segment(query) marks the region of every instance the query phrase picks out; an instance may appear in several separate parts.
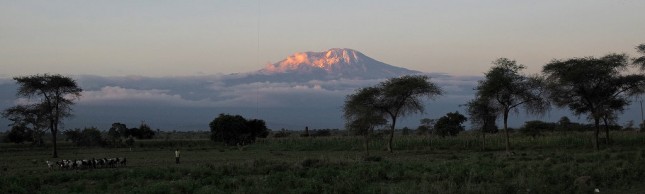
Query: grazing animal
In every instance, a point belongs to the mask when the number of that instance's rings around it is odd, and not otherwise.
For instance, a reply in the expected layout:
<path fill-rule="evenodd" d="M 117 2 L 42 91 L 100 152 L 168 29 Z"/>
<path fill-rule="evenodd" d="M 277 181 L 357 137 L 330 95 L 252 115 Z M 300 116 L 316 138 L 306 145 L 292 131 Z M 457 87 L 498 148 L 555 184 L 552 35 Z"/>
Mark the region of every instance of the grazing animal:
<path fill-rule="evenodd" d="M 51 162 L 47 160 L 46 159 L 46 163 L 49 169 L 52 170 L 54 165 L 55 164 Z"/>
<path fill-rule="evenodd" d="M 60 169 L 85 169 L 108 168 L 114 168 L 124 166 L 126 166 L 127 162 L 125 156 L 124 158 L 120 158 L 107 158 L 99 159 L 91 158 L 93 159 L 68 160 L 64 159 L 59 161 L 52 162 L 47 160 L 45 161 L 49 169 L 53 169 L 54 166 L 56 166 Z"/>

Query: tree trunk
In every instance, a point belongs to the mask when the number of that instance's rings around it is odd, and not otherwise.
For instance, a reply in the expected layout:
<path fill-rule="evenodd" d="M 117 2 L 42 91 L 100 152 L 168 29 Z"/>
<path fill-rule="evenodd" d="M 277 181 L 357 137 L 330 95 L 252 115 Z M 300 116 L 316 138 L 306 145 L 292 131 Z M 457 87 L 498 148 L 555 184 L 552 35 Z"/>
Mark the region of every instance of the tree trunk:
<path fill-rule="evenodd" d="M 485 133 L 486 133 L 485 129 L 482 129 L 482 146 L 481 150 L 484 151 L 485 149 Z"/>
<path fill-rule="evenodd" d="M 55 121 L 51 120 L 50 123 L 50 131 L 52 134 L 53 152 L 53 158 L 58 158 L 57 149 L 57 125 Z"/>
<path fill-rule="evenodd" d="M 365 138 L 365 146 L 366 156 L 369 156 L 369 129 L 366 133 Z"/>
<path fill-rule="evenodd" d="M 53 140 L 52 138 L 53 146 L 53 158 L 58 158 L 57 149 L 57 131 L 53 130 L 52 130 L 52 136 Z"/>
<path fill-rule="evenodd" d="M 606 118 L 603 118 L 604 123 L 605 127 L 605 141 L 606 145 L 609 145 L 610 141 L 609 143 L 609 127 L 608 122 Z"/>
<path fill-rule="evenodd" d="M 511 151 L 510 138 L 507 122 L 508 122 L 508 118 L 509 110 L 505 110 L 504 113 L 504 127 L 506 138 L 506 151 L 509 155 Z"/>
<path fill-rule="evenodd" d="M 391 153 L 393 153 L 392 144 L 393 142 L 394 130 L 395 132 L 396 117 L 392 117 L 392 122 L 390 134 L 388 145 L 388 151 Z"/>
<path fill-rule="evenodd" d="M 599 118 L 594 118 L 595 124 L 595 142 L 594 140 L 596 150 L 599 151 L 600 151 L 599 142 L 599 133 L 600 129 Z"/>

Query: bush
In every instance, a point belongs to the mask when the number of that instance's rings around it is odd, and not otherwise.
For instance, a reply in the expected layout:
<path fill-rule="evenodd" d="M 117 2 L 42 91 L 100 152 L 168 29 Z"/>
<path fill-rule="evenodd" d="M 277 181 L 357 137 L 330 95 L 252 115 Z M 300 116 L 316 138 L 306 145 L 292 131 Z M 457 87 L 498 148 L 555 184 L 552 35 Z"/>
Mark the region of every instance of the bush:
<path fill-rule="evenodd" d="M 129 134 L 130 135 L 138 139 L 151 139 L 154 137 L 155 133 L 149 126 L 145 124 L 141 124 L 139 128 L 132 128 L 128 130 Z"/>
<path fill-rule="evenodd" d="M 535 137 L 541 135 L 542 130 L 543 131 L 551 131 L 555 130 L 557 125 L 554 123 L 549 123 L 542 121 L 536 120 L 532 120 L 534 121 L 529 121 L 525 122 L 525 125 L 521 128 L 520 129 L 520 133 L 530 136 Z"/>
<path fill-rule="evenodd" d="M 401 129 L 402 136 L 403 135 L 409 135 L 411 133 L 411 129 L 407 127 L 405 127 Z"/>
<path fill-rule="evenodd" d="M 417 135 L 424 135 L 429 133 L 430 132 L 430 128 L 427 126 L 421 125 L 417 127 L 416 132 Z"/>
<path fill-rule="evenodd" d="M 454 136 L 458 134 L 460 132 L 465 130 L 464 126 L 462 124 L 467 120 L 466 117 L 458 112 L 454 112 L 454 113 L 451 112 L 442 117 L 436 122 L 434 127 L 436 131 L 437 134 L 443 137 L 447 136 L 448 135 Z"/>
<path fill-rule="evenodd" d="M 106 142 L 102 137 L 101 131 L 94 127 L 89 127 L 91 128 L 86 128 L 82 130 L 81 129 L 69 130 L 65 131 L 64 134 L 66 136 L 66 140 L 72 141 L 72 142 L 78 146 L 88 146 L 86 147 L 99 145 L 100 146 L 106 145 Z"/>
<path fill-rule="evenodd" d="M 278 132 L 273 135 L 274 138 L 281 138 L 288 137 L 292 134 L 290 132 L 283 128 L 284 129 L 280 129 L 282 130 Z"/>
<path fill-rule="evenodd" d="M 240 115 L 235 115 L 221 114 L 216 118 L 209 124 L 211 131 L 211 140 L 218 142 L 223 142 L 227 145 L 245 145 L 254 143 L 257 137 L 265 137 L 268 135 L 269 131 L 264 121 L 255 119 L 248 121 Z"/>
<path fill-rule="evenodd" d="M 18 126 L 13 126 L 10 131 L 8 131 L 3 139 L 4 142 L 10 142 L 18 144 L 29 140 L 30 136 L 27 131 L 27 128 L 23 126 Z"/>

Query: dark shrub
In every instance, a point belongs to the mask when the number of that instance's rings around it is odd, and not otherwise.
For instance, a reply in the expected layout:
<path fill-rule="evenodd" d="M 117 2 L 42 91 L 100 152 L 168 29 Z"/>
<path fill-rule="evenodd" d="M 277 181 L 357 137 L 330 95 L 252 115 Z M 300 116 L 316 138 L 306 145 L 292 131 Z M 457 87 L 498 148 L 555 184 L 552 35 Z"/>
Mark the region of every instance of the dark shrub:
<path fill-rule="evenodd" d="M 452 136 L 456 135 L 460 132 L 465 130 L 464 126 L 462 125 L 467 119 L 466 117 L 458 112 L 454 112 L 454 113 L 451 112 L 440 118 L 435 124 L 434 128 L 437 134 L 438 135 L 444 137 L 448 135 Z"/>
<path fill-rule="evenodd" d="M 540 135 L 544 131 L 551 131 L 555 130 L 557 125 L 554 123 L 549 123 L 542 121 L 536 120 L 532 120 L 534 121 L 527 121 L 521 129 L 520 127 L 520 133 L 530 136 L 535 137 Z"/>
<path fill-rule="evenodd" d="M 268 134 L 268 129 L 265 124 L 264 120 L 258 120 L 256 119 L 248 121 L 240 115 L 235 115 L 221 114 L 216 118 L 209 124 L 211 131 L 211 140 L 218 142 L 223 142 L 227 145 L 245 145 L 250 144 L 255 142 L 256 138 L 262 136 L 266 137 Z"/>
<path fill-rule="evenodd" d="M 65 131 L 64 134 L 66 136 L 66 140 L 72 141 L 72 142 L 78 146 L 102 146 L 106 144 L 106 142 L 102 137 L 101 131 L 94 127 L 90 127 L 90 128 L 70 130 Z"/>
<path fill-rule="evenodd" d="M 275 138 L 281 138 L 288 137 L 292 134 L 289 131 L 283 128 L 284 129 L 280 129 L 282 130 L 277 132 L 272 136 Z"/>

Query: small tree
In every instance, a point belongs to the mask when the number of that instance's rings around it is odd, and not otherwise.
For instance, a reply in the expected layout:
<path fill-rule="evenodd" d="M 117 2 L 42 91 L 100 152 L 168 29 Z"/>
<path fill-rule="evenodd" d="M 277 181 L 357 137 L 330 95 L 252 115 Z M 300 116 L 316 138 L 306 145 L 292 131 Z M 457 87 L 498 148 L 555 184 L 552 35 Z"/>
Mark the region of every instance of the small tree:
<path fill-rule="evenodd" d="M 43 138 L 47 125 L 47 120 L 43 111 L 43 107 L 37 104 L 33 104 L 31 105 L 19 105 L 9 108 L 2 112 L 2 116 L 8 119 L 13 122 L 9 126 L 17 127 L 16 129 L 23 130 L 26 137 L 25 141 L 31 141 L 33 145 L 43 146 L 44 142 Z"/>
<path fill-rule="evenodd" d="M 537 77 L 528 77 L 520 73 L 526 66 L 516 64 L 516 61 L 505 58 L 499 58 L 493 62 L 494 66 L 485 74 L 485 79 L 479 82 L 477 88 L 477 98 L 486 101 L 502 116 L 506 138 L 506 150 L 509 154 L 511 149 L 508 125 L 508 118 L 511 111 L 517 111 L 522 105 L 527 113 L 540 114 L 545 112 L 549 107 L 548 101 L 544 100 L 542 96 L 543 88 L 543 80 Z"/>
<path fill-rule="evenodd" d="M 9 131 L 8 131 L 4 137 L 3 141 L 6 142 L 10 142 L 18 144 L 20 144 L 30 139 L 30 136 L 27 127 L 20 125 L 13 125 Z"/>
<path fill-rule="evenodd" d="M 151 139 L 154 137 L 155 133 L 155 131 L 150 127 L 147 124 L 143 123 L 139 126 L 138 131 L 138 137 L 136 138 L 143 139 Z"/>
<path fill-rule="evenodd" d="M 370 134 L 374 129 L 375 127 L 386 124 L 388 122 L 383 117 L 383 113 L 373 105 L 377 102 L 380 92 L 378 88 L 372 87 L 368 87 L 357 90 L 357 92 L 346 97 L 345 103 L 343 108 L 344 112 L 344 117 L 346 121 L 346 128 L 355 133 L 355 134 L 364 135 L 366 156 L 367 154 L 369 157 L 369 138 Z"/>
<path fill-rule="evenodd" d="M 388 141 L 388 151 L 393 153 L 392 145 L 396 122 L 399 116 L 404 116 L 415 113 L 424 112 L 424 106 L 421 100 L 424 96 L 431 99 L 442 94 L 443 93 L 440 87 L 429 81 L 431 77 L 420 75 L 411 75 L 390 79 L 380 84 L 381 95 L 377 104 L 376 103 L 376 108 L 389 115 L 391 123 L 389 140 Z"/>
<path fill-rule="evenodd" d="M 218 142 L 223 142 L 227 145 L 233 145 L 242 146 L 253 143 L 255 142 L 256 138 L 264 135 L 268 135 L 268 130 L 263 120 L 259 120 L 255 119 L 250 121 L 248 121 L 240 115 L 235 115 L 221 114 L 216 118 L 209 124 L 211 131 L 211 140 Z"/>
<path fill-rule="evenodd" d="M 266 124 L 264 120 L 254 119 L 247 121 L 247 125 L 250 129 L 250 130 L 254 132 L 254 136 L 261 138 L 265 138 L 269 135 L 270 131 L 266 126 Z"/>
<path fill-rule="evenodd" d="M 572 127 L 572 123 L 568 117 L 564 116 L 560 118 L 557 123 L 559 125 L 556 128 L 557 131 L 570 131 L 573 129 L 569 129 Z"/>
<path fill-rule="evenodd" d="M 635 95 L 643 93 L 643 85 L 645 85 L 645 75 L 641 74 L 629 74 L 627 67 L 629 66 L 628 57 L 623 54 L 610 54 L 600 58 L 590 57 L 561 60 L 554 60 L 542 68 L 543 72 L 547 77 L 548 88 L 551 100 L 559 107 L 567 107 L 577 115 L 586 114 L 588 118 L 594 121 L 595 130 L 594 139 L 596 150 L 600 150 L 599 141 L 600 121 L 605 117 L 614 113 L 630 103 L 630 98 Z M 645 69 L 643 65 L 636 60 L 634 64 L 639 65 L 643 69 Z"/>
<path fill-rule="evenodd" d="M 436 122 L 436 119 L 424 118 L 420 120 L 420 125 L 417 129 L 417 134 L 419 135 L 428 134 L 426 135 L 431 135 L 433 132 L 433 128 Z"/>
<path fill-rule="evenodd" d="M 499 111 L 493 106 L 489 100 L 479 97 L 477 97 L 466 104 L 468 112 L 470 116 L 470 120 L 473 126 L 473 128 L 480 131 L 482 135 L 482 150 L 485 150 L 485 133 L 495 133 L 499 130 L 496 124 L 497 116 Z"/>
<path fill-rule="evenodd" d="M 401 130 L 401 134 L 404 135 L 409 135 L 411 131 L 411 129 L 406 126 L 407 127 L 402 128 Z"/>
<path fill-rule="evenodd" d="M 110 129 L 108 131 L 108 135 L 107 133 L 108 138 L 112 145 L 116 147 L 117 146 L 122 143 L 122 137 L 126 137 L 129 135 L 125 134 L 127 131 L 128 130 L 125 124 L 117 123 L 113 123 Z"/>
<path fill-rule="evenodd" d="M 448 135 L 454 136 L 458 134 L 460 132 L 465 130 L 464 126 L 462 124 L 468 119 L 457 111 L 455 112 L 450 112 L 438 119 L 434 127 L 436 132 L 439 136 L 444 137 Z"/>
<path fill-rule="evenodd" d="M 389 140 L 387 146 L 388 152 L 393 152 L 392 145 L 397 119 L 402 116 L 416 113 L 423 112 L 425 107 L 422 101 L 423 97 L 432 98 L 442 94 L 441 88 L 429 81 L 430 77 L 422 75 L 408 75 L 397 78 L 392 78 L 380 83 L 378 86 L 365 88 L 364 89 L 369 90 L 373 103 L 359 105 L 361 106 L 366 106 L 360 109 L 375 110 L 378 115 L 383 115 L 383 118 L 389 118 L 391 123 Z M 360 92 L 363 90 L 359 90 L 356 92 Z"/>
<path fill-rule="evenodd" d="M 93 127 L 88 128 L 71 130 L 66 130 L 64 133 L 66 137 L 66 139 L 71 141 L 77 145 L 75 146 L 83 146 L 87 147 L 94 146 L 100 146 L 105 145 L 105 140 L 102 138 L 101 131 L 94 127 Z"/>
<path fill-rule="evenodd" d="M 541 135 L 543 131 L 553 131 L 556 127 L 555 123 L 549 123 L 542 121 L 538 120 L 535 120 L 531 121 L 526 121 L 523 127 L 521 128 L 520 129 L 520 133 L 530 136 L 534 138 Z"/>

